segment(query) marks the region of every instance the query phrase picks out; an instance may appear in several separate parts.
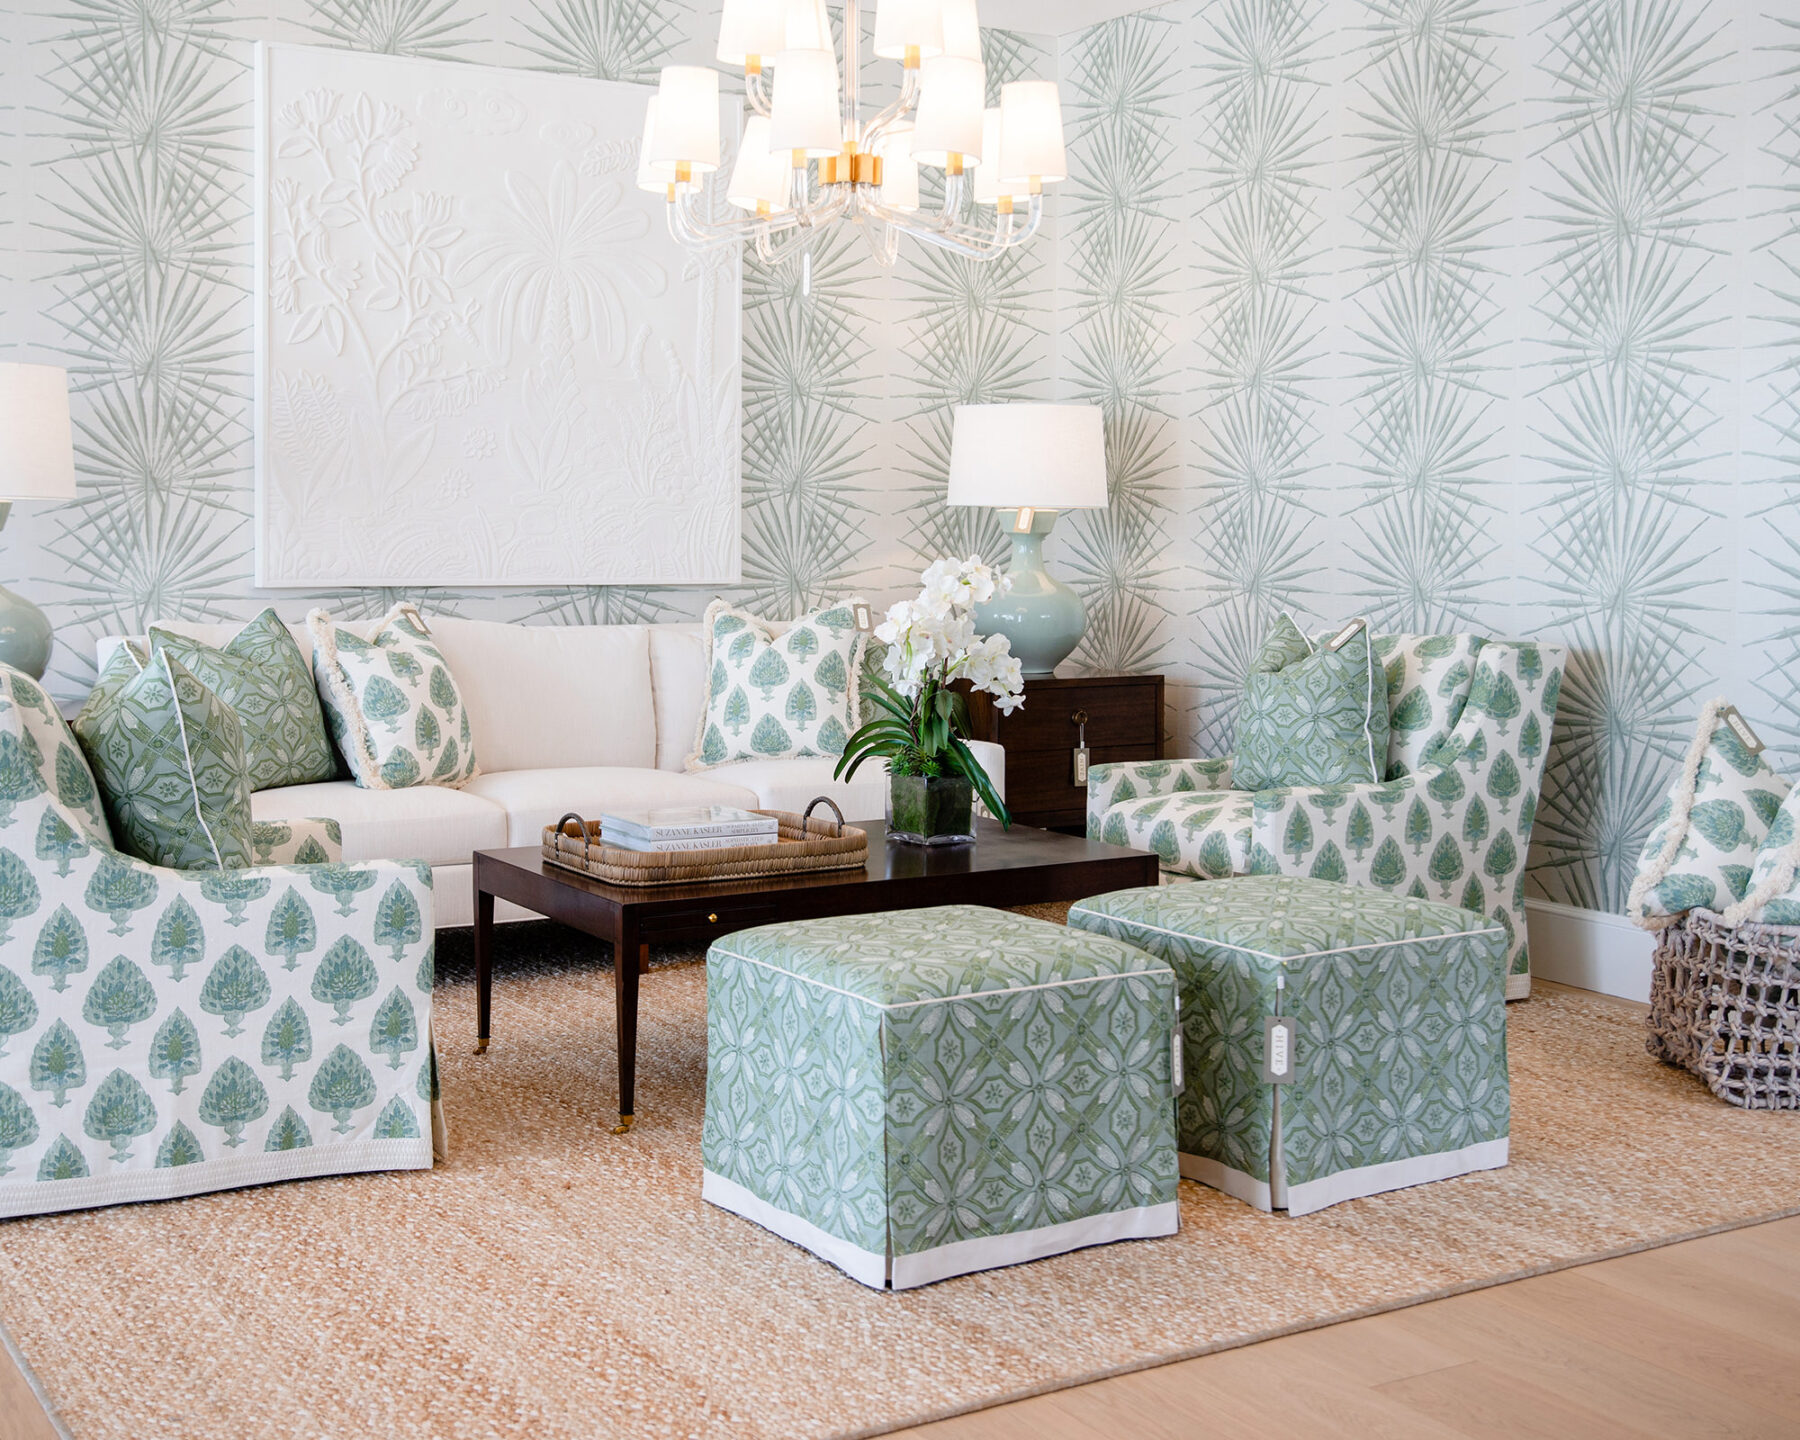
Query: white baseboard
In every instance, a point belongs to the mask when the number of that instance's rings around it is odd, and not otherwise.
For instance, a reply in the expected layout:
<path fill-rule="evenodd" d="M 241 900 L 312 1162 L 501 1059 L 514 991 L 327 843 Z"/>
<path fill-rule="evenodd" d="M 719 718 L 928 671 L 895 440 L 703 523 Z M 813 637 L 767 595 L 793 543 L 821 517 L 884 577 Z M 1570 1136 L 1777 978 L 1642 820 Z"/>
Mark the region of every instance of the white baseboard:
<path fill-rule="evenodd" d="M 1526 898 L 1532 977 L 1642 1002 L 1649 1000 L 1654 937 L 1623 917 L 1535 898 Z"/>

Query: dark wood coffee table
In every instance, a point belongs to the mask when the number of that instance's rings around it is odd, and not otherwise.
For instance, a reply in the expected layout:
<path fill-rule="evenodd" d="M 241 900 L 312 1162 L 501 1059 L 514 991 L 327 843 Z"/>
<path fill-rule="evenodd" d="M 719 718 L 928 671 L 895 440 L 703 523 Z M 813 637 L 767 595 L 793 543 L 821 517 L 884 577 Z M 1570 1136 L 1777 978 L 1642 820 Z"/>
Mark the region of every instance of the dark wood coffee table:
<path fill-rule="evenodd" d="M 538 846 L 476 852 L 473 857 L 478 1053 L 487 1051 L 490 1036 L 494 901 L 499 898 L 613 944 L 621 1122 L 613 1133 L 629 1131 L 633 1117 L 639 977 L 651 944 L 713 939 L 745 928 L 784 921 L 962 903 L 1002 907 L 1083 899 L 1109 891 L 1159 883 L 1155 855 L 1019 825 L 1007 831 L 993 821 L 981 820 L 975 845 L 927 847 L 887 842 L 884 822 L 851 821 L 870 835 L 869 861 L 864 869 L 690 886 L 628 887 L 612 885 L 545 863 Z"/>

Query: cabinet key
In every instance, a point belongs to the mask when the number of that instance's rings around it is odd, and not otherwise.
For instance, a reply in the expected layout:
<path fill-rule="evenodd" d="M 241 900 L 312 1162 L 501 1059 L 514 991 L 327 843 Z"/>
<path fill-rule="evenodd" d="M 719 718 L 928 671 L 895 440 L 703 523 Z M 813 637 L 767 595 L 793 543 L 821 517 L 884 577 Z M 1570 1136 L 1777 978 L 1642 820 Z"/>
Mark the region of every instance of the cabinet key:
<path fill-rule="evenodd" d="M 1077 709 L 1071 717 L 1072 722 L 1078 726 L 1078 740 L 1072 756 L 1072 784 L 1083 787 L 1087 785 L 1090 752 L 1085 740 L 1085 725 L 1089 719 L 1085 709 Z"/>

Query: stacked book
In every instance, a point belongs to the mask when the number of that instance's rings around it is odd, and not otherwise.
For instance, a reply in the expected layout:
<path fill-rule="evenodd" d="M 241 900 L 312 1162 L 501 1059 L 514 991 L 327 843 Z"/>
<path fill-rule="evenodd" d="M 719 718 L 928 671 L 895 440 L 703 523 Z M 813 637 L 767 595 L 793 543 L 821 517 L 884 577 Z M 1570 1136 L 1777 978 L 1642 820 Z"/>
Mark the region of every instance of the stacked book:
<path fill-rule="evenodd" d="M 603 844 L 640 852 L 702 851 L 775 843 L 779 840 L 778 821 L 773 817 L 730 806 L 672 807 L 602 814 L 601 835 Z"/>

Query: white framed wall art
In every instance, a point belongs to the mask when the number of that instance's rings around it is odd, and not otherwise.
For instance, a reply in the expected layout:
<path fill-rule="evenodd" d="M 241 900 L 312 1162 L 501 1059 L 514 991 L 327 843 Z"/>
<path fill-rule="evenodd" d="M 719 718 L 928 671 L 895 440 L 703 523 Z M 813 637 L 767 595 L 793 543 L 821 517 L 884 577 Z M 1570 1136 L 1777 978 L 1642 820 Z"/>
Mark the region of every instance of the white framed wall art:
<path fill-rule="evenodd" d="M 259 45 L 257 62 L 257 258 L 256 583 L 262 587 L 646 585 L 728 585 L 740 579 L 740 260 L 735 247 L 695 256 L 668 236 L 662 198 L 634 185 L 646 86 L 294 45 Z M 721 102 L 726 145 L 736 139 L 736 102 Z"/>

